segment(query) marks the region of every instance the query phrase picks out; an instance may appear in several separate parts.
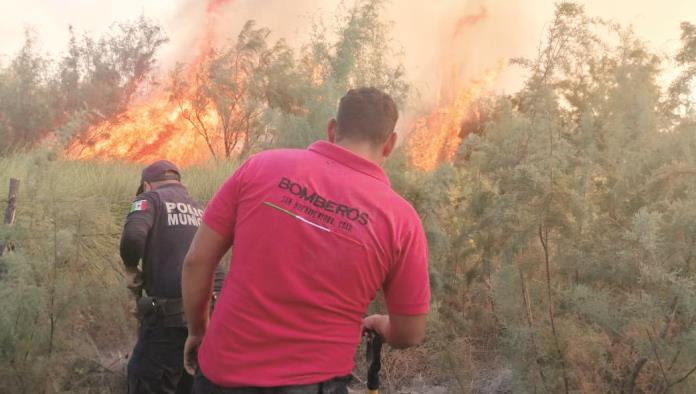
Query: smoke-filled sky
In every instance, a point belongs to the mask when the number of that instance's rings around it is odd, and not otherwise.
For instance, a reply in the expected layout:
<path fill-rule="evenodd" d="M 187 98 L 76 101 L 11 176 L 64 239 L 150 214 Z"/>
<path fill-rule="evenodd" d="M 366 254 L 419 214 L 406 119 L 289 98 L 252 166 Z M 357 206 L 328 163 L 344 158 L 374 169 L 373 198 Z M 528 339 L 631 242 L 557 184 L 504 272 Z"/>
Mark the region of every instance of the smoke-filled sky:
<path fill-rule="evenodd" d="M 455 53 L 462 66 L 464 78 L 473 78 L 496 65 L 499 60 L 519 56 L 533 56 L 546 26 L 553 16 L 554 0 L 439 0 L 425 2 L 421 0 L 391 0 L 384 17 L 393 22 L 393 36 L 402 47 L 409 77 L 426 97 L 439 89 L 443 62 Z M 21 46 L 25 27 L 29 27 L 38 34 L 43 51 L 56 53 L 63 50 L 67 41 L 67 25 L 73 25 L 77 30 L 100 34 L 113 22 L 136 18 L 141 14 L 156 20 L 164 26 L 171 40 L 160 53 L 160 64 L 164 68 L 176 62 L 195 42 L 200 33 L 207 0 L 24 0 L 20 1 L 0 0 L 3 4 L 0 20 L 0 59 L 4 60 Z M 696 23 L 696 1 L 692 0 L 581 0 L 589 14 L 631 25 L 653 48 L 666 53 L 679 45 L 679 22 L 686 20 Z M 223 24 L 228 35 L 233 36 L 248 18 L 273 29 L 275 37 L 287 37 L 291 43 L 301 42 L 311 28 L 313 18 L 325 17 L 330 27 L 332 14 L 342 0 L 230 0 L 224 11 Z M 477 21 L 473 26 L 464 27 L 456 44 L 451 40 L 456 22 L 468 14 Z M 503 75 L 498 87 L 510 91 L 518 86 L 520 77 L 512 71 Z"/>

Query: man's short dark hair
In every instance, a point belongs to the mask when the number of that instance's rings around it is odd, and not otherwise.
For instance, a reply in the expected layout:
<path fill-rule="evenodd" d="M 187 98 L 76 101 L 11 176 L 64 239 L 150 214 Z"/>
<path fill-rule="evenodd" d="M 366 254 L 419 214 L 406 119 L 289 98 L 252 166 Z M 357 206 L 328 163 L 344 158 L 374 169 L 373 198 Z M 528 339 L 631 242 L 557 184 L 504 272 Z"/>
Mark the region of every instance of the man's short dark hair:
<path fill-rule="evenodd" d="M 398 110 L 395 102 L 389 95 L 375 88 L 369 87 L 364 87 L 350 90 L 341 98 L 338 109 L 337 119 L 337 139 L 348 138 L 346 139 L 369 141 L 374 144 L 380 144 L 385 142 L 394 130 L 398 117 Z"/>

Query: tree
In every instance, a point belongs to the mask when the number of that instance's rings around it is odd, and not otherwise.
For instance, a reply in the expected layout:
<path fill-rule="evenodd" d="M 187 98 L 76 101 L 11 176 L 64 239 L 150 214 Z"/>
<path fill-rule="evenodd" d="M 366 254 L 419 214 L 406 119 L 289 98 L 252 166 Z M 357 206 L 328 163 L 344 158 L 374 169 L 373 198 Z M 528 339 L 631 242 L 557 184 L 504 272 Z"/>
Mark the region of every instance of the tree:
<path fill-rule="evenodd" d="M 516 61 L 530 72 L 524 88 L 517 94 L 484 99 L 479 108 L 485 120 L 480 132 L 467 137 L 454 164 L 444 163 L 432 173 L 419 173 L 402 164 L 391 174 L 393 185 L 417 207 L 428 235 L 435 300 L 432 310 L 439 318 L 429 335 L 429 343 L 439 344 L 440 360 L 459 378 L 463 392 L 471 387 L 491 387 L 495 381 L 501 391 L 582 392 L 693 392 L 696 360 L 689 352 L 694 331 L 693 262 L 696 249 L 693 221 L 695 134 L 685 113 L 670 114 L 661 108 L 670 93 L 660 88 L 656 78 L 664 60 L 649 51 L 629 29 L 588 17 L 578 4 L 560 3 L 537 58 Z M 491 356 L 478 365 L 487 372 L 477 372 L 471 360 L 457 361 L 455 352 L 470 351 L 472 346 Z M 465 337 L 471 346 L 455 346 L 457 339 Z"/>
<path fill-rule="evenodd" d="M 51 105 L 51 96 L 48 88 L 49 72 L 49 60 L 37 52 L 36 45 L 36 37 L 32 31 L 26 30 L 24 44 L 8 66 L 0 69 L 0 138 L 3 142 L 0 146 L 0 153 L 6 153 L 11 150 L 31 147 L 35 142 L 49 131 L 54 124 L 55 113 Z"/>
<path fill-rule="evenodd" d="M 661 60 L 628 30 L 586 16 L 581 6 L 561 2 L 537 58 L 520 62 L 530 73 L 525 87 L 513 97 L 499 97 L 489 109 L 482 136 L 471 135 L 462 148 L 462 161 L 457 162 L 458 182 L 472 189 L 460 192 L 459 208 L 438 210 L 443 224 L 453 223 L 453 254 L 449 257 L 462 267 L 461 272 L 474 271 L 481 291 L 488 291 L 500 335 L 498 351 L 514 370 L 515 387 L 548 392 L 666 392 L 678 386 L 693 391 L 696 358 L 683 352 L 694 331 L 694 287 L 691 268 L 694 235 L 691 223 L 693 195 L 692 136 L 670 128 L 669 116 L 660 110 L 664 95 L 656 81 Z M 600 39 L 607 32 L 612 40 Z M 463 290 L 453 296 L 466 297 Z"/>
<path fill-rule="evenodd" d="M 216 146 L 220 141 L 223 157 L 229 158 L 241 149 L 242 155 L 253 150 L 265 135 L 265 128 L 262 122 L 262 116 L 268 108 L 277 108 L 286 112 L 291 112 L 296 108 L 291 93 L 293 79 L 288 77 L 294 66 L 292 52 L 282 40 L 272 46 L 268 46 L 267 39 L 270 32 L 267 28 L 255 28 L 255 21 L 247 21 L 235 41 L 220 49 L 213 49 L 197 64 L 191 70 L 193 77 L 187 78 L 181 65 L 172 75 L 171 93 L 170 97 L 182 110 L 182 114 L 194 127 L 207 143 L 212 155 L 217 158 Z M 216 121 L 212 123 L 206 116 L 210 113 L 214 114 Z"/>
<path fill-rule="evenodd" d="M 12 149 L 33 147 L 41 139 L 53 133 L 65 142 L 85 131 L 90 124 L 123 111 L 154 68 L 156 51 L 166 40 L 161 27 L 141 16 L 138 20 L 114 25 L 108 33 L 96 40 L 86 35 L 78 38 L 71 27 L 67 52 L 59 62 L 54 62 L 37 52 L 35 35 L 30 31 L 26 32 L 24 45 L 7 66 L 0 68 L 0 136 L 4 142 L 0 148 L 0 153 L 5 153 Z"/>
<path fill-rule="evenodd" d="M 360 86 L 375 86 L 388 92 L 400 103 L 405 102 L 409 87 L 389 33 L 389 24 L 382 21 L 383 2 L 378 0 L 361 0 L 341 14 L 334 41 L 330 41 L 320 23 L 316 25 L 311 40 L 298 51 L 291 50 L 282 39 L 271 46 L 267 41 L 270 31 L 265 28 L 256 28 L 254 21 L 247 22 L 235 41 L 203 55 L 199 62 L 188 67 L 181 65 L 171 74 L 170 97 L 179 107 L 182 114 L 205 140 L 213 156 L 229 158 L 236 153 L 243 157 L 263 147 L 303 147 L 324 137 L 326 123 L 335 113 L 337 100 L 350 88 Z"/>
<path fill-rule="evenodd" d="M 334 31 L 329 32 L 321 22 L 315 24 L 311 38 L 299 51 L 297 65 L 293 80 L 300 82 L 291 90 L 302 107 L 301 111 L 284 112 L 271 111 L 270 117 L 273 134 L 270 146 L 305 147 L 312 142 L 325 138 L 325 129 L 327 120 L 334 116 L 338 100 L 351 88 L 366 86 L 376 87 L 390 94 L 402 106 L 408 97 L 410 86 L 406 79 L 400 53 L 394 48 L 395 43 L 390 34 L 390 24 L 383 19 L 384 0 L 358 0 L 352 6 L 338 11 Z M 328 37 L 335 37 L 334 42 Z"/>
<path fill-rule="evenodd" d="M 668 91 L 667 110 L 673 114 L 674 113 L 693 116 L 694 110 L 693 94 L 696 89 L 696 26 L 688 22 L 681 23 L 681 35 L 682 47 L 675 57 L 676 64 L 682 70 L 671 84 Z"/>
<path fill-rule="evenodd" d="M 158 50 L 167 40 L 161 26 L 142 16 L 135 21 L 116 24 L 111 27 L 110 31 L 97 39 L 84 35 L 78 38 L 71 26 L 67 53 L 62 57 L 52 81 L 52 89 L 55 96 L 54 105 L 60 109 L 59 126 L 68 123 L 75 118 L 81 118 L 82 127 L 68 128 L 70 132 L 63 139 L 69 139 L 81 133 L 92 123 L 111 117 L 124 111 L 139 89 L 143 87 L 156 63 L 155 56 Z"/>

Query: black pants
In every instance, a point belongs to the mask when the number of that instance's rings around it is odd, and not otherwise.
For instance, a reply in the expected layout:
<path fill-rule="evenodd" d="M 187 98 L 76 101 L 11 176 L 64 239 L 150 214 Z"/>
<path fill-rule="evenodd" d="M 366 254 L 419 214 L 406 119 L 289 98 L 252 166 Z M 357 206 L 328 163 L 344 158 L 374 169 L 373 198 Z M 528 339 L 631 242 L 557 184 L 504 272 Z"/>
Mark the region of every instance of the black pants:
<path fill-rule="evenodd" d="M 251 387 L 237 388 L 227 388 L 216 385 L 210 381 L 198 370 L 194 382 L 193 394 L 197 394 L 348 394 L 347 386 L 350 381 L 350 377 L 336 378 L 326 382 L 315 384 L 297 386 L 293 386 L 266 388 Z"/>
<path fill-rule="evenodd" d="M 164 327 L 145 323 L 140 327 L 138 340 L 128 364 L 128 394 L 148 394 L 152 393 L 177 394 L 191 394 L 193 378 L 185 372 L 183 366 L 183 350 L 187 334 L 187 329 L 183 327 Z"/>

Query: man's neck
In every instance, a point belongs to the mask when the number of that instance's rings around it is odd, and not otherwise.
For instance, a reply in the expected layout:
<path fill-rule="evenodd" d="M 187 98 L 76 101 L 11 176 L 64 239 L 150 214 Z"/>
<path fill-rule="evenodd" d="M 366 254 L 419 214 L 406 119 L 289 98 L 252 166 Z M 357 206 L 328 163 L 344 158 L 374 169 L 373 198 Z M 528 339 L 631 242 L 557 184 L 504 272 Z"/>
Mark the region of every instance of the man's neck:
<path fill-rule="evenodd" d="M 359 142 L 343 139 L 335 142 L 336 145 L 348 150 L 357 155 L 380 166 L 383 164 L 384 158 L 378 153 L 373 145 L 368 142 Z"/>

